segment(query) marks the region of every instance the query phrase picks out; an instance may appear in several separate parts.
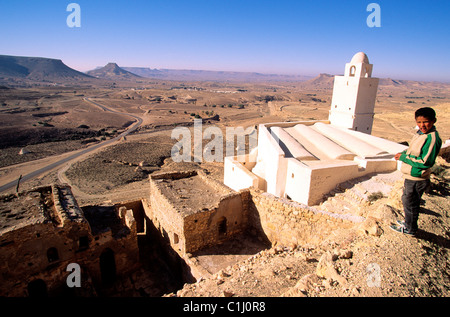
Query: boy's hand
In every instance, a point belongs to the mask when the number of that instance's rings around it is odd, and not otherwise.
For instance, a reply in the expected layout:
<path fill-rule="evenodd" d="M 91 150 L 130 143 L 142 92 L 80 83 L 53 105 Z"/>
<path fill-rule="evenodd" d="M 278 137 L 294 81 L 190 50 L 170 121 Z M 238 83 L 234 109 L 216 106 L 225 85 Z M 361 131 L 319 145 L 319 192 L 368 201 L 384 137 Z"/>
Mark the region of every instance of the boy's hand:
<path fill-rule="evenodd" d="M 394 156 L 395 160 L 399 160 L 400 157 L 402 153 L 398 153 Z"/>

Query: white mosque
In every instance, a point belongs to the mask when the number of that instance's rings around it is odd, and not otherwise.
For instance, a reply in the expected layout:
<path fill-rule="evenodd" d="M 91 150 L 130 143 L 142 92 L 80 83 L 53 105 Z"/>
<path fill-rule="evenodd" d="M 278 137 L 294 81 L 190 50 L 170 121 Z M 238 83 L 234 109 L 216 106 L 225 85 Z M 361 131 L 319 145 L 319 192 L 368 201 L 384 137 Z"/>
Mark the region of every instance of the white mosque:
<path fill-rule="evenodd" d="M 359 52 L 346 64 L 344 76 L 335 76 L 332 100 L 328 121 L 309 121 L 260 124 L 258 128 L 258 146 L 248 155 L 226 157 L 224 165 L 224 184 L 237 191 L 252 186 L 276 196 L 286 198 L 308 205 L 315 205 L 321 202 L 324 196 L 341 183 L 352 179 L 371 174 L 395 171 L 398 167 L 393 155 L 404 150 L 406 146 L 371 135 L 374 113 L 374 108 L 379 79 L 371 77 L 373 67 L 365 53 Z"/>

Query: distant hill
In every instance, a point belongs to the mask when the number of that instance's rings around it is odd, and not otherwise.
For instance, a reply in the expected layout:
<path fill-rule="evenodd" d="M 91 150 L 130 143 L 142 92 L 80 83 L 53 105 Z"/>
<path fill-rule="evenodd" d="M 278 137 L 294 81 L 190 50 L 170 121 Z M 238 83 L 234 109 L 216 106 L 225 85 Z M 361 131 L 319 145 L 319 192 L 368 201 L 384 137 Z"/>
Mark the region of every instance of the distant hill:
<path fill-rule="evenodd" d="M 157 69 L 153 69 L 144 67 L 123 67 L 124 70 L 132 73 L 142 77 L 149 78 L 166 79 L 167 75 L 165 72 Z"/>
<path fill-rule="evenodd" d="M 325 89 L 329 88 L 333 88 L 334 82 L 334 75 L 326 74 L 327 73 L 322 73 L 316 77 L 313 78 L 302 83 L 302 86 L 309 88 L 325 88 Z"/>
<path fill-rule="evenodd" d="M 111 80 L 130 80 L 142 78 L 138 75 L 123 69 L 123 68 L 119 67 L 116 63 L 108 63 L 106 66 L 92 70 L 87 72 L 88 75 L 98 78 L 106 79 Z"/>
<path fill-rule="evenodd" d="M 407 89 L 424 88 L 429 88 L 433 89 L 440 88 L 450 88 L 450 84 L 443 83 L 437 82 L 415 81 L 409 80 L 396 80 L 389 78 L 379 78 L 379 87 L 392 88 L 403 88 Z M 316 77 L 301 83 L 302 87 L 307 88 L 317 88 L 332 89 L 334 85 L 334 75 L 322 73 Z"/>
<path fill-rule="evenodd" d="M 0 55 L 0 89 L 4 89 L 31 84 L 43 85 L 64 84 L 88 84 L 101 83 L 106 84 L 111 81 L 117 81 L 122 80 L 126 81 L 141 80 L 147 78 L 165 80 L 188 81 L 246 82 L 298 82 L 306 89 L 333 89 L 334 75 L 323 73 L 316 77 L 297 75 L 269 74 L 253 72 L 216 71 L 200 70 L 172 69 L 154 69 L 146 67 L 120 67 L 115 63 L 109 63 L 105 66 L 84 73 L 73 69 L 64 64 L 61 60 L 41 57 L 29 57 Z M 379 86 L 387 88 L 424 89 L 450 88 L 450 83 L 403 80 L 399 80 L 388 78 L 380 78 Z"/>
<path fill-rule="evenodd" d="M 216 81 L 243 82 L 247 81 L 252 82 L 277 81 L 303 81 L 309 79 L 310 77 L 298 75 L 262 74 L 264 73 L 250 72 L 217 71 L 199 70 L 169 69 L 154 69 L 143 67 L 121 67 L 125 70 L 138 75 L 142 77 L 166 80 L 195 81 Z"/>
<path fill-rule="evenodd" d="M 0 78 L 4 81 L 14 80 L 12 81 L 23 80 L 45 82 L 64 82 L 90 79 L 93 77 L 73 69 L 64 64 L 61 60 L 48 58 L 36 57 L 26 57 L 16 56 L 0 55 Z"/>
<path fill-rule="evenodd" d="M 449 88 L 450 84 L 448 83 L 444 83 L 433 81 L 434 82 L 423 81 L 401 80 L 397 80 L 389 78 L 380 78 L 379 86 L 403 87 L 406 88 L 410 89 L 417 88 L 434 88 L 432 89 L 440 88 Z"/>

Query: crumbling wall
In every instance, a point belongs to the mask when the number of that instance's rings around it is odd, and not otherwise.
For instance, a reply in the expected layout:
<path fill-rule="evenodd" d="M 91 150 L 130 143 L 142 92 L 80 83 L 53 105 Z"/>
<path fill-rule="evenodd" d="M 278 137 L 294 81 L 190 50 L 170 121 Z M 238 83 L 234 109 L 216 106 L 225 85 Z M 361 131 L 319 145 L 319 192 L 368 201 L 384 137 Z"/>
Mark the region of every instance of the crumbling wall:
<path fill-rule="evenodd" d="M 150 185 L 150 199 L 149 201 L 151 208 L 145 208 L 146 215 L 152 222 L 155 227 L 161 234 L 164 240 L 177 252 L 182 255 L 185 253 L 184 222 L 183 218 L 176 209 L 162 193 L 158 187 L 158 183 L 172 177 L 182 177 L 190 174 L 161 174 L 159 175 L 154 175 L 149 177 Z"/>
<path fill-rule="evenodd" d="M 218 203 L 217 207 L 199 212 L 185 218 L 184 232 L 186 241 L 186 252 L 192 253 L 206 247 L 220 244 L 246 229 L 247 223 L 245 204 L 243 202 L 245 199 L 239 193 L 233 194 L 222 197 Z"/>
<path fill-rule="evenodd" d="M 248 221 L 248 191 L 245 191 L 236 193 L 221 183 L 209 177 L 201 171 L 193 171 L 191 172 L 174 172 L 150 176 L 150 202 L 151 208 L 146 209 L 146 214 L 173 249 L 183 256 L 187 253 L 192 253 L 205 247 L 219 244 L 245 229 Z M 189 212 L 184 212 L 176 207 L 162 192 L 158 185 L 164 182 L 169 182 L 173 180 L 190 177 L 199 175 L 203 183 L 207 186 L 209 190 L 223 195 L 211 205 L 206 207 L 192 206 L 199 209 Z"/>
<path fill-rule="evenodd" d="M 81 250 L 79 246 L 79 235 L 89 237 L 88 231 L 82 231 L 82 228 L 75 228 L 69 225 L 63 230 L 56 231 L 52 223 L 45 224 L 37 224 L 25 227 L 18 230 L 12 231 L 2 236 L 2 244 L 0 247 L 0 296 L 28 296 L 27 290 L 28 284 L 37 279 L 42 279 L 46 284 L 49 291 L 57 288 L 64 284 L 67 275 L 66 268 L 69 263 L 76 262 Z"/>
<path fill-rule="evenodd" d="M 80 256 L 77 263 L 82 264 L 92 279 L 95 286 L 100 287 L 105 286 L 105 277 L 101 261 L 102 256 L 109 252 L 110 256 L 110 269 L 114 271 L 114 275 L 118 278 L 125 276 L 136 270 L 139 266 L 139 250 L 137 238 L 137 229 L 136 222 L 133 215 L 133 210 L 129 209 L 124 206 L 84 206 L 83 210 L 89 220 L 92 231 L 92 239 L 89 244 L 89 246 Z M 94 219 L 91 214 L 103 214 L 103 218 Z"/>
<path fill-rule="evenodd" d="M 160 191 L 156 183 L 162 179 L 172 177 L 188 177 L 194 174 L 158 175 L 156 179 L 150 176 L 151 190 L 151 213 L 149 217 L 168 239 L 172 247 L 182 256 L 188 253 L 192 253 L 205 247 L 217 245 L 239 233 L 247 230 L 254 234 L 259 235 L 261 239 L 272 244 L 293 245 L 318 245 L 336 229 L 352 227 L 357 222 L 361 220 L 324 211 L 267 193 L 253 187 L 236 192 L 230 190 L 220 198 L 216 205 L 188 214 L 182 215 Z M 201 173 L 198 173 L 209 186 L 218 191 L 224 191 L 224 185 Z"/>
<path fill-rule="evenodd" d="M 49 292 L 64 285 L 67 274 L 67 265 L 78 260 L 85 248 L 84 242 L 92 240 L 89 226 L 79 209 L 72 195 L 70 187 L 53 185 L 22 193 L 17 198 L 18 202 L 25 204 L 28 213 L 22 215 L 21 223 L 19 222 L 7 232 L 3 232 L 0 239 L 0 296 L 28 296 L 28 284 L 36 280 L 42 280 Z M 33 221 L 25 220 L 34 213 Z M 28 205 L 27 201 L 33 201 L 32 205 Z M 20 208 L 15 205 L 11 208 Z"/>
<path fill-rule="evenodd" d="M 118 213 L 121 218 L 125 217 L 125 219 L 131 219 L 124 222 L 127 226 L 127 222 L 131 222 L 134 220 L 136 228 L 136 234 L 146 234 L 145 216 L 145 206 L 149 203 L 144 199 L 142 200 L 137 200 L 121 202 L 115 205 Z M 125 210 L 131 212 L 131 215 L 125 214 L 123 217 L 121 209 L 125 208 Z"/>
<path fill-rule="evenodd" d="M 66 270 L 71 262 L 80 265 L 81 289 L 87 296 L 91 296 L 92 284 L 102 285 L 102 274 L 100 264 L 100 258 L 105 250 L 111 250 L 114 262 L 113 267 L 118 276 L 129 274 L 139 265 L 138 250 L 134 221 L 130 213 L 125 213 L 123 222 L 127 221 L 130 227 L 123 226 L 121 234 L 113 236 L 110 229 L 102 231 L 96 235 L 92 234 L 91 226 L 73 196 L 69 186 L 58 186 L 53 186 L 23 194 L 24 202 L 37 193 L 49 192 L 40 200 L 35 200 L 34 207 L 40 210 L 36 213 L 43 216 L 37 218 L 32 222 L 25 220 L 7 232 L 3 232 L 0 238 L 0 296 L 17 297 L 30 296 L 30 286 L 37 281 L 41 283 L 40 290 L 49 295 L 59 295 L 61 291 L 69 291 L 66 280 L 71 271 Z"/>
<path fill-rule="evenodd" d="M 216 191 L 226 193 L 220 199 L 214 207 L 200 212 L 190 216 L 186 217 L 184 231 L 188 242 L 186 246 L 187 252 L 194 252 L 202 248 L 219 244 L 242 232 L 247 228 L 248 220 L 248 190 L 244 190 L 239 192 L 234 192 L 222 183 L 214 179 L 209 177 L 203 171 L 198 171 L 197 173 L 207 185 Z"/>
<path fill-rule="evenodd" d="M 281 198 L 275 196 L 257 189 L 250 188 L 249 215 L 249 225 L 253 231 L 273 244 L 277 244 L 289 246 L 306 245 L 317 245 L 324 240 L 335 230 L 339 228 L 349 228 L 355 224 L 352 219 L 347 219 L 338 215 L 331 214 L 319 211 L 305 205 Z"/>

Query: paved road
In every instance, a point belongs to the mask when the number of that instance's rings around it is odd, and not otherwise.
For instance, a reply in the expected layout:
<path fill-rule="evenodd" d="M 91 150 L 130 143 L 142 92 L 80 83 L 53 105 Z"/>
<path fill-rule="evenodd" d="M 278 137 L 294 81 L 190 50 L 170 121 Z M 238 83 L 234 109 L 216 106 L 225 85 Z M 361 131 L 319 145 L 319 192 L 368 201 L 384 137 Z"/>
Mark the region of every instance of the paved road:
<path fill-rule="evenodd" d="M 108 145 L 116 141 L 134 131 L 142 124 L 143 120 L 139 117 L 132 114 L 120 112 L 115 110 L 113 110 L 88 98 L 84 98 L 84 100 L 93 104 L 97 106 L 106 111 L 123 115 L 129 116 L 137 120 L 136 122 L 125 131 L 119 135 L 114 138 L 97 144 L 89 147 L 81 151 L 43 167 L 32 172 L 28 174 L 22 176 L 21 182 L 29 180 L 39 175 L 49 171 L 59 166 L 77 158 L 85 154 L 93 151 L 97 149 Z M 8 190 L 17 186 L 17 179 L 1 186 L 0 187 L 0 192 Z"/>

